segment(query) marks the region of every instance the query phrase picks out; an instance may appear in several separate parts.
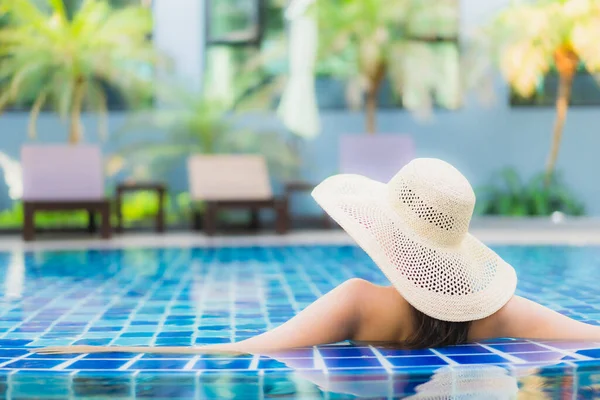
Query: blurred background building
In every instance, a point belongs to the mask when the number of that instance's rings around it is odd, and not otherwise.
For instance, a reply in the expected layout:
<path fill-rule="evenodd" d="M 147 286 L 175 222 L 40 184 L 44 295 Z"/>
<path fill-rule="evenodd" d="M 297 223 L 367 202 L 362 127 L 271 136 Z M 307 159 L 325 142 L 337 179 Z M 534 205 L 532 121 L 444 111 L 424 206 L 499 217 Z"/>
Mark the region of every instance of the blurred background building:
<path fill-rule="evenodd" d="M 70 79 L 67 64 L 51 67 L 66 74 L 53 72 L 53 86 L 43 106 L 35 107 L 44 86 L 48 70 L 28 71 L 50 62 L 32 54 L 46 33 L 41 29 L 20 46 L 20 54 L 0 50 L 1 94 L 12 92 L 31 94 L 7 98 L 0 119 L 0 159 L 6 183 L 0 187 L 0 229 L 20 227 L 23 216 L 18 203 L 21 192 L 19 159 L 22 146 L 35 140 L 37 144 L 80 142 L 99 144 L 106 159 L 106 193 L 112 193 L 117 183 L 130 180 L 159 181 L 168 183 L 168 224 L 181 225 L 188 217 L 189 198 L 186 158 L 195 153 L 260 153 L 266 157 L 276 193 L 290 180 L 313 184 L 332 174 L 365 167 L 374 178 L 384 179 L 390 172 L 370 169 L 371 161 L 346 161 L 374 151 L 386 158 L 440 157 L 458 167 L 478 190 L 480 215 L 522 216 L 548 216 L 557 211 L 595 216 L 600 214 L 600 186 L 595 184 L 596 158 L 594 149 L 600 146 L 598 131 L 600 91 L 588 69 L 596 68 L 595 50 L 578 38 L 599 33 L 587 19 L 600 15 L 598 1 L 554 1 L 563 14 L 561 39 L 553 37 L 549 28 L 556 13 L 540 3 L 529 9 L 506 9 L 509 0 L 480 1 L 470 0 L 391 0 L 341 5 L 301 2 L 285 16 L 288 4 L 282 0 L 110 0 L 111 12 L 139 6 L 151 13 L 152 23 L 145 35 L 156 54 L 130 38 L 147 28 L 138 11 L 122 15 L 101 33 L 117 44 L 94 54 L 85 53 L 86 39 L 91 41 L 95 33 L 73 29 L 47 56 L 63 50 L 66 57 L 80 58 L 82 68 L 110 68 L 99 60 L 105 54 L 113 59 L 111 76 L 100 77 L 82 105 L 81 129 L 71 123 L 77 79 Z M 572 51 L 577 53 L 568 115 L 556 165 L 556 184 L 544 179 L 553 137 L 559 81 L 556 53 L 564 43 L 574 43 Z M 58 24 L 56 14 L 44 1 L 8 1 L 1 22 L 3 31 L 30 18 L 28 7 L 40 7 L 42 15 Z M 155 212 L 155 202 L 146 192 L 129 197 L 124 206 L 127 221 L 141 220 Z M 66 20 L 94 18 L 92 10 L 86 16 L 76 0 L 65 1 Z M 384 143 L 367 150 L 363 142 L 353 142 L 349 137 L 397 137 L 393 145 Z M 305 195 L 293 203 L 293 212 L 319 213 L 317 207 Z M 59 216 L 40 220 L 42 224 L 75 223 L 86 216 Z M 7 67 L 12 56 L 30 61 Z M 486 38 L 492 43 L 484 50 L 475 47 Z M 0 46 L 15 48 L 6 34 Z M 38 123 L 32 128 L 29 120 L 33 109 Z M 486 61 L 498 69 L 485 70 Z M 54 95 L 64 90 L 66 99 Z"/>

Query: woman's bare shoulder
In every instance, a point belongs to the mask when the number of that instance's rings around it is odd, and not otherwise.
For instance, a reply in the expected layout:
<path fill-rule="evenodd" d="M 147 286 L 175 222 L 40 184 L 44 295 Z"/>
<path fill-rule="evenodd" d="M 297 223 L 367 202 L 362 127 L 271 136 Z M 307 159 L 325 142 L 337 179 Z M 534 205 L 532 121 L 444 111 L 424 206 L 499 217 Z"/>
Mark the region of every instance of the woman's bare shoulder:
<path fill-rule="evenodd" d="M 355 340 L 363 341 L 386 342 L 394 342 L 402 340 L 412 329 L 412 315 L 410 305 L 394 287 L 390 286 L 380 286 L 364 281 L 361 285 L 361 291 L 360 295 L 361 303 L 360 307 L 361 311 L 360 325 Z"/>
<path fill-rule="evenodd" d="M 533 301 L 514 295 L 508 303 L 497 312 L 485 319 L 473 322 L 470 334 L 470 339 L 475 340 L 504 337 L 531 339 L 560 340 L 600 340 L 600 327 L 583 323 L 572 319 Z"/>

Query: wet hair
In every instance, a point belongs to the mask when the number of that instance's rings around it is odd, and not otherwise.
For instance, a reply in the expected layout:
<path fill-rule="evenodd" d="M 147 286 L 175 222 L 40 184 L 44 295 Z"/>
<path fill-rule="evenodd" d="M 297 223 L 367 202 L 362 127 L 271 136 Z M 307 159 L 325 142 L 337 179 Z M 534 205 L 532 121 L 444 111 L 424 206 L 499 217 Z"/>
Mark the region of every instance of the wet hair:
<path fill-rule="evenodd" d="M 471 321 L 463 322 L 456 322 L 442 321 L 428 316 L 410 305 L 413 321 L 414 331 L 404 343 L 402 347 L 410 349 L 419 349 L 463 344 L 468 342 L 468 336 L 471 325 Z"/>

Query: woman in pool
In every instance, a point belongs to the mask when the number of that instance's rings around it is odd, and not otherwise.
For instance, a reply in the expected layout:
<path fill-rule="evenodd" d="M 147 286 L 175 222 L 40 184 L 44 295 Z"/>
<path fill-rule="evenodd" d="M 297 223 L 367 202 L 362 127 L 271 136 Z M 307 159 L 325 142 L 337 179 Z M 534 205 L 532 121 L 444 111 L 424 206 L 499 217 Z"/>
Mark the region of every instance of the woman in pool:
<path fill-rule="evenodd" d="M 268 332 L 237 343 L 198 347 L 111 347 L 73 346 L 45 348 L 37 350 L 46 353 L 81 353 L 118 351 L 172 353 L 238 352 L 264 352 L 345 341 L 392 345 L 410 348 L 436 347 L 501 337 L 558 340 L 600 340 L 600 327 L 581 323 L 514 294 L 517 281 L 514 269 L 491 250 L 467 232 L 475 203 L 475 195 L 466 178 L 448 163 L 437 159 L 415 159 L 407 165 L 386 185 L 357 175 L 338 175 L 327 179 L 314 190 L 313 197 L 368 254 L 392 283 L 390 287 L 381 287 L 359 279 L 349 280 L 323 296 L 286 323 Z"/>

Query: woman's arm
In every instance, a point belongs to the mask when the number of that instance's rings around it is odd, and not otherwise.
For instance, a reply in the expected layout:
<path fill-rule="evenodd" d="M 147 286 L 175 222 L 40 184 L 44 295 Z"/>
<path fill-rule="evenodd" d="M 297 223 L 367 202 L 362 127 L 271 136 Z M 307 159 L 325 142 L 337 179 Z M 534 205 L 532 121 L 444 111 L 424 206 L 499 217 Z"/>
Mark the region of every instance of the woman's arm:
<path fill-rule="evenodd" d="M 338 342 L 354 338 L 360 323 L 362 314 L 360 298 L 365 295 L 366 286 L 370 283 L 357 279 L 352 279 L 345 282 L 323 296 L 307 307 L 294 317 L 283 324 L 269 331 L 246 340 L 228 345 L 232 349 L 238 351 L 259 351 L 295 348 Z"/>
<path fill-rule="evenodd" d="M 132 347 L 110 346 L 63 346 L 42 348 L 34 351 L 47 354 L 66 353 L 130 352 L 161 353 L 180 353 L 249 352 L 269 351 L 332 343 L 352 339 L 362 339 L 358 336 L 364 336 L 361 321 L 364 317 L 365 304 L 370 304 L 369 297 L 376 287 L 368 282 L 358 279 L 350 279 L 317 300 L 297 315 L 285 323 L 274 329 L 252 338 L 237 343 L 213 345 L 198 347 Z"/>
<path fill-rule="evenodd" d="M 600 326 L 589 325 L 572 319 L 532 301 L 526 299 L 518 296 L 514 296 L 501 311 L 498 312 L 497 331 L 495 337 L 508 337 L 543 340 L 567 340 L 600 341 Z"/>

